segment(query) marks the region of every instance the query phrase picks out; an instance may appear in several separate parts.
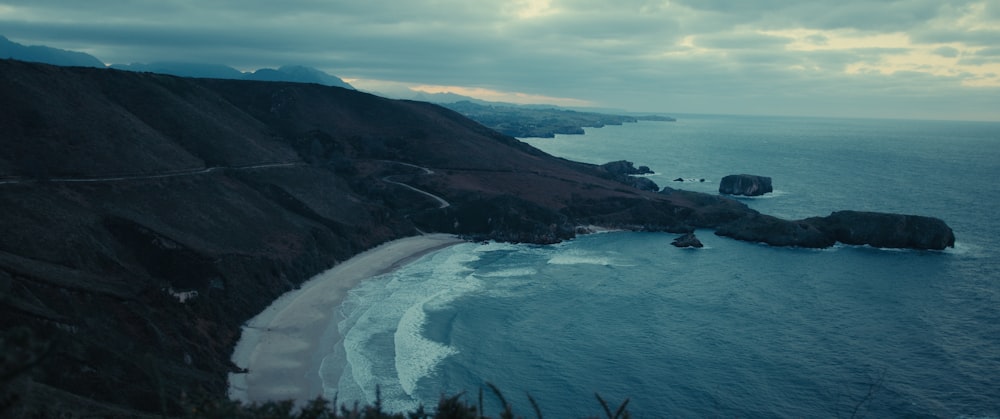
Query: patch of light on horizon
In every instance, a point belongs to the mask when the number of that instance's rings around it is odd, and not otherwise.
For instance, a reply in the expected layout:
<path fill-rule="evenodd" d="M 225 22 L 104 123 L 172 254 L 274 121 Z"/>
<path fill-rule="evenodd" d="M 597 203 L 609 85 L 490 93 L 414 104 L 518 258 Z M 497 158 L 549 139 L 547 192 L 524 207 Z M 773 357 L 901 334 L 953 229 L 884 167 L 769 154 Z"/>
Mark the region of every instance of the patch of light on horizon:
<path fill-rule="evenodd" d="M 370 79 L 343 77 L 344 81 L 361 90 L 383 93 L 402 98 L 408 98 L 418 93 L 436 94 L 441 93 L 451 93 L 487 101 L 502 102 L 521 104 L 542 104 L 562 106 L 587 107 L 594 106 L 595 103 L 585 100 L 550 96 L 518 92 L 512 92 L 473 87 L 434 85 L 423 84 L 423 85 L 401 82 Z"/>
<path fill-rule="evenodd" d="M 409 87 L 410 85 L 406 83 L 354 77 L 340 77 L 347 83 L 359 90 L 384 94 L 394 97 L 400 97 L 413 92 Z"/>
<path fill-rule="evenodd" d="M 563 106 L 594 106 L 592 102 L 584 100 L 572 98 L 565 98 L 533 94 L 518 92 L 511 92 L 489 89 L 473 87 L 430 85 L 418 85 L 416 86 L 411 86 L 411 90 L 428 93 L 452 93 L 472 97 L 483 100 L 521 104 L 549 104 Z"/>
<path fill-rule="evenodd" d="M 974 65 L 962 64 L 962 58 L 976 52 L 982 48 L 972 48 L 960 42 L 916 44 L 906 33 L 898 32 L 879 34 L 864 33 L 852 30 L 822 30 L 799 28 L 797 29 L 761 31 L 759 33 L 770 36 L 779 36 L 793 39 L 784 49 L 790 52 L 839 51 L 883 49 L 888 50 L 879 55 L 877 59 L 854 62 L 847 65 L 843 68 L 844 73 L 853 75 L 874 74 L 892 75 L 898 73 L 921 73 L 941 77 L 960 77 L 962 86 L 975 87 L 1000 87 L 1000 63 L 991 63 Z M 959 54 L 954 57 L 945 57 L 934 52 L 938 49 L 946 46 L 958 50 Z M 800 71 L 813 70 L 814 68 L 794 64 L 791 69 Z"/>

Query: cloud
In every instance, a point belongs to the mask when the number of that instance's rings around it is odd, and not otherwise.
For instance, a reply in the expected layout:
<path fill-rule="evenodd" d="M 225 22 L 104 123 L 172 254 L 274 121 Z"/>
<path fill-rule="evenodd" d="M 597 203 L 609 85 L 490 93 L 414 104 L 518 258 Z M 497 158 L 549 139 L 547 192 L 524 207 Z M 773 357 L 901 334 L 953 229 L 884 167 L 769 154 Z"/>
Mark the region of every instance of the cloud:
<path fill-rule="evenodd" d="M 994 29 L 988 29 L 966 30 L 942 27 L 916 31 L 912 32 L 913 40 L 917 42 L 930 44 L 939 43 L 963 43 L 972 46 L 986 46 L 997 45 L 1000 41 L 1000 28 Z"/>
<path fill-rule="evenodd" d="M 765 49 L 782 49 L 794 40 L 793 38 L 784 36 L 758 32 L 729 32 L 727 33 L 719 33 L 697 36 L 694 39 L 695 44 L 702 47 L 716 49 L 748 49 L 752 50 Z"/>
<path fill-rule="evenodd" d="M 959 62 L 964 65 L 977 66 L 985 66 L 1000 63 L 1000 47 L 991 47 L 980 49 L 970 54 L 962 56 Z"/>
<path fill-rule="evenodd" d="M 954 58 L 959 56 L 960 51 L 956 48 L 948 46 L 944 46 L 933 49 L 933 53 L 940 56 L 948 58 Z"/>
<path fill-rule="evenodd" d="M 963 7 L 977 2 L 971 1 L 910 0 L 841 0 L 834 2 L 819 0 L 765 0 L 736 2 L 727 0 L 674 0 L 673 2 L 695 9 L 726 16 L 742 24 L 751 24 L 767 29 L 804 27 L 823 30 L 848 29 L 879 31 L 901 31 L 917 26 L 938 16 L 944 7 Z"/>
<path fill-rule="evenodd" d="M 979 50 L 974 53 L 978 56 L 989 57 L 1000 57 L 1000 47 L 990 47 L 988 48 L 984 48 Z"/>
<path fill-rule="evenodd" d="M 506 96 L 526 101 L 560 101 L 650 111 L 757 113 L 852 113 L 872 116 L 874 103 L 892 104 L 897 116 L 921 117 L 917 100 L 951 101 L 950 117 L 963 118 L 985 107 L 1000 108 L 1000 99 L 989 102 L 990 93 L 999 98 L 1000 70 L 994 45 L 1000 45 L 1000 6 L 996 0 L 762 0 L 737 2 L 724 0 L 428 0 L 403 2 L 392 0 L 162 0 L 154 2 L 114 0 L 0 0 L 0 28 L 12 41 L 85 51 L 108 62 L 193 61 L 227 64 L 245 70 L 289 64 L 310 65 L 343 77 L 383 86 L 436 86 L 493 97 Z"/>

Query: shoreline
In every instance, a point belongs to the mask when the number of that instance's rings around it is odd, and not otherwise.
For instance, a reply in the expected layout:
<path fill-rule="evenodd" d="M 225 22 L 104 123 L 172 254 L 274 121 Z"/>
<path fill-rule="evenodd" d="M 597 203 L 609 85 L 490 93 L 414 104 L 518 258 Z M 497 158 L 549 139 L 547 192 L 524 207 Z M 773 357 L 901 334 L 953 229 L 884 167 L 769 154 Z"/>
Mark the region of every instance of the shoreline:
<path fill-rule="evenodd" d="M 390 241 L 361 253 L 309 279 L 298 288 L 281 295 L 259 314 L 246 322 L 231 357 L 232 362 L 247 372 L 229 374 L 228 398 L 246 403 L 293 399 L 298 404 L 324 395 L 319 372 L 323 357 L 316 354 L 322 347 L 324 336 L 348 292 L 366 279 L 394 271 L 431 252 L 466 241 L 450 234 L 428 234 Z"/>

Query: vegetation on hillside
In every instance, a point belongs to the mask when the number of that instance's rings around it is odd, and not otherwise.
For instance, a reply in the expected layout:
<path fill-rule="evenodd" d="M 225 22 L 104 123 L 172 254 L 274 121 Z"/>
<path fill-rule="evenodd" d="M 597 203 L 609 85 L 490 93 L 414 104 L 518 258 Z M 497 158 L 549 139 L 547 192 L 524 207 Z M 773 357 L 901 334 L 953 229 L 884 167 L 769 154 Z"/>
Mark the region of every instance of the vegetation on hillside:
<path fill-rule="evenodd" d="M 445 418 L 455 419 L 516 418 L 521 417 L 496 386 L 486 383 L 503 409 L 495 416 L 489 416 L 484 410 L 484 390 L 480 388 L 477 400 L 473 402 L 467 401 L 464 393 L 442 397 L 433 409 L 422 406 L 410 411 L 401 413 L 387 411 L 383 408 L 380 391 L 376 389 L 376 403 L 366 405 L 341 403 L 335 398 L 331 402 L 320 397 L 300 405 L 290 400 L 248 404 L 226 399 L 201 397 L 199 401 L 177 400 L 162 403 L 161 417 L 200 418 L 226 419 L 231 418 L 346 419 L 412 419 Z M 29 328 L 21 327 L 0 332 L 0 417 L 12 418 L 141 417 L 158 417 L 152 412 L 142 413 L 115 406 L 82 401 L 75 403 L 64 401 L 46 404 L 33 403 L 33 399 L 46 397 L 32 377 L 42 372 L 37 366 L 51 358 L 53 347 L 59 343 L 37 335 Z M 594 394 L 607 419 L 629 418 L 627 399 L 615 410 L 599 395 Z M 542 409 L 529 394 L 532 417 L 543 418 Z M 167 404 L 182 406 L 182 411 L 168 409 Z"/>

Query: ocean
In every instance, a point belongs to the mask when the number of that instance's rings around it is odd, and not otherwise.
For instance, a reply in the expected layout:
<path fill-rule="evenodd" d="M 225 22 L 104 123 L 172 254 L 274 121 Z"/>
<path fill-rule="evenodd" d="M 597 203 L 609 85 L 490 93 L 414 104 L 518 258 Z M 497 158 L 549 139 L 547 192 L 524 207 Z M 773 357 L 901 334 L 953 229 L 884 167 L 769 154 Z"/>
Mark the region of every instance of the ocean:
<path fill-rule="evenodd" d="M 475 404 L 483 388 L 486 413 L 496 416 L 502 407 L 486 383 L 496 385 L 520 415 L 534 416 L 529 393 L 546 417 L 604 416 L 596 392 L 614 409 L 626 400 L 634 417 L 1000 417 L 1000 225 L 995 216 L 1000 199 L 1000 123 L 890 120 L 679 115 L 677 122 L 643 122 L 587 130 L 585 135 L 523 140 L 553 155 L 590 163 L 627 159 L 657 172 L 649 177 L 661 186 L 714 193 L 724 175 L 746 173 L 773 177 L 775 193 L 742 201 L 764 213 L 795 220 L 843 209 L 906 213 L 943 218 L 956 232 L 956 248 L 943 251 L 894 250 L 840 245 L 824 250 L 773 247 L 714 236 L 710 230 L 696 231 L 706 248 L 681 250 L 670 245 L 676 234 L 615 232 L 588 235 L 553 246 L 466 243 L 435 252 L 395 272 L 366 281 L 349 293 L 332 334 L 340 339 L 324 360 L 322 375 L 326 397 L 374 403 L 378 386 L 385 408 L 398 411 L 436 404 L 441 396 L 463 393 L 465 400 Z"/>

